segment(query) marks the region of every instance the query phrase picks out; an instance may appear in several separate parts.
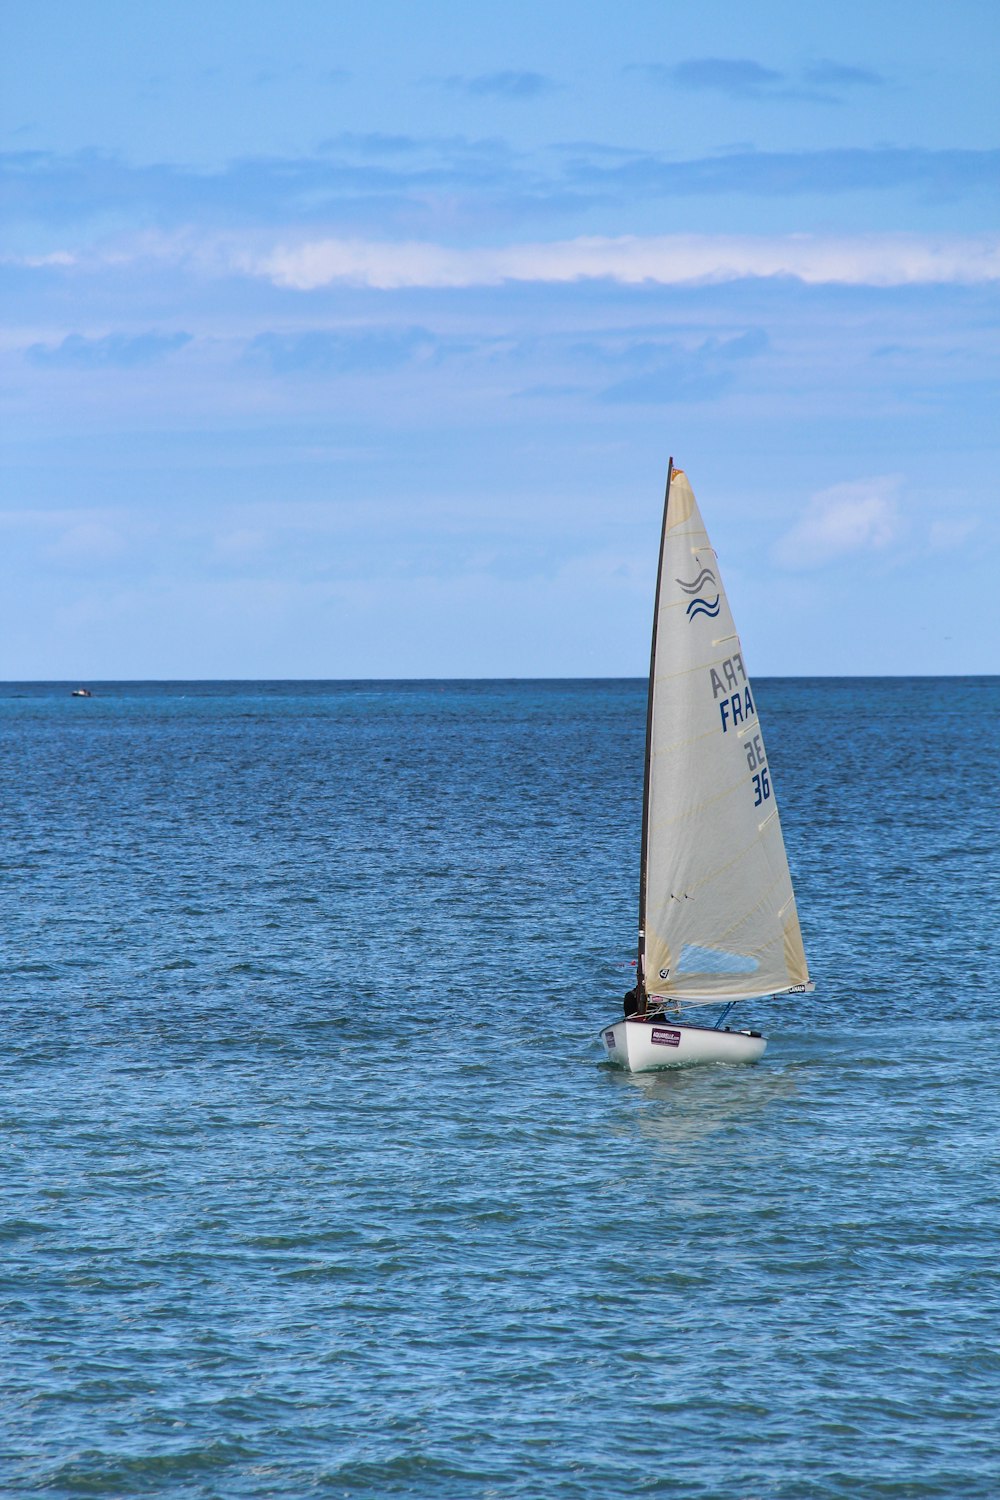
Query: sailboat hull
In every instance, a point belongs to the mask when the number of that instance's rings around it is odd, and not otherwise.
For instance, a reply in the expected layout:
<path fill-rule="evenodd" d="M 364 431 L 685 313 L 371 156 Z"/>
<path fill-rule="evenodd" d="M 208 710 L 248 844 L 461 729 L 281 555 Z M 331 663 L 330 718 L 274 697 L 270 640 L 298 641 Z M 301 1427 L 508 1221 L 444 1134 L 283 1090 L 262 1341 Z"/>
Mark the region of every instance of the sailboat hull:
<path fill-rule="evenodd" d="M 767 1045 L 766 1039 L 758 1033 L 746 1030 L 734 1031 L 660 1020 L 652 1021 L 630 1017 L 604 1028 L 600 1036 L 608 1060 L 630 1071 L 637 1072 L 697 1064 L 718 1063 L 734 1064 L 756 1062 L 763 1054 Z"/>

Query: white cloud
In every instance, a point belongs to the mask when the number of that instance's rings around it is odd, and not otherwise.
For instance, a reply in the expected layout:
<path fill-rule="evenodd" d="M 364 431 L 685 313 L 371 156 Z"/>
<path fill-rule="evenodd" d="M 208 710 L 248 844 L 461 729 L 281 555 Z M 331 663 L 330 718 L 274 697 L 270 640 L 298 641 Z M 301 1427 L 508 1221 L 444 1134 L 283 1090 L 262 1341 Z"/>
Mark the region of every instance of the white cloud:
<path fill-rule="evenodd" d="M 121 531 L 101 521 L 82 520 L 62 531 L 47 550 L 47 554 L 52 560 L 72 565 L 85 566 L 92 563 L 109 561 L 118 557 L 126 550 L 127 542 Z"/>
<path fill-rule="evenodd" d="M 217 534 L 214 539 L 215 553 L 222 559 L 233 562 L 242 562 L 255 559 L 265 553 L 269 543 L 269 537 L 265 532 L 259 529 L 244 527 Z"/>
<path fill-rule="evenodd" d="M 21 508 L 0 511 L 0 529 L 15 531 L 39 531 L 43 533 L 61 532 L 81 524 L 98 528 L 115 525 L 116 513 L 113 509 L 38 509 Z"/>
<path fill-rule="evenodd" d="M 610 238 L 588 237 L 545 243 L 529 243 L 496 248 L 457 248 L 426 242 L 387 242 L 326 238 L 279 246 L 263 253 L 233 250 L 231 267 L 288 288 L 306 291 L 341 282 L 381 289 L 471 287 L 512 281 L 554 283 L 603 278 L 625 283 L 701 283 L 776 276 L 794 277 L 806 283 L 893 286 L 927 283 L 971 283 L 1000 279 L 1000 240 L 996 236 L 948 237 L 887 234 L 847 237 L 796 235 L 773 237 L 684 235 Z"/>
<path fill-rule="evenodd" d="M 898 476 L 882 476 L 855 482 L 836 485 L 817 494 L 809 501 L 801 518 L 775 543 L 772 556 L 780 566 L 793 570 L 814 569 L 852 554 L 882 551 L 900 537 L 901 523 L 895 497 L 900 482 Z"/>
<path fill-rule="evenodd" d="M 67 267 L 77 264 L 78 256 L 67 251 L 61 250 L 46 254 L 34 255 L 0 254 L 0 265 L 12 265 L 35 269 L 53 266 L 58 267 Z"/>
<path fill-rule="evenodd" d="M 27 545 L 36 550 L 37 556 L 60 567 L 84 570 L 89 566 L 117 560 L 138 543 L 148 541 L 155 531 L 155 525 L 132 514 L 124 507 L 82 507 L 78 509 L 12 509 L 0 512 L 0 532 L 7 550 Z"/>
<path fill-rule="evenodd" d="M 932 522 L 929 532 L 929 545 L 932 551 L 945 551 L 960 549 L 979 525 L 978 518 L 949 518 Z"/>
<path fill-rule="evenodd" d="M 147 264 L 172 265 L 215 277 L 238 273 L 265 279 L 278 286 L 306 292 L 339 283 L 386 290 L 414 288 L 449 289 L 499 285 L 505 282 L 566 283 L 604 278 L 623 284 L 709 284 L 768 277 L 789 277 L 807 284 L 891 287 L 927 284 L 973 284 L 1000 280 L 1000 235 L 938 236 L 898 233 L 847 236 L 799 234 L 775 236 L 728 235 L 584 236 L 561 241 L 517 243 L 505 246 L 451 246 L 431 241 L 400 241 L 326 237 L 274 242 L 258 230 L 247 234 L 203 234 L 187 229 L 170 233 L 146 232 L 75 254 L 59 250 L 44 258 L 4 257 L 0 264 L 72 266 L 79 271 Z"/>

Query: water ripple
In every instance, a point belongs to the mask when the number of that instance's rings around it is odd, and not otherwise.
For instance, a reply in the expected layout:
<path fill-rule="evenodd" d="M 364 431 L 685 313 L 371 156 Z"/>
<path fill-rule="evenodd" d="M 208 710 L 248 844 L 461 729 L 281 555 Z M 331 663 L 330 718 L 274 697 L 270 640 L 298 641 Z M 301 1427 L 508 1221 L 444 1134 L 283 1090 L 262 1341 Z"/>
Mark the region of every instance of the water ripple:
<path fill-rule="evenodd" d="M 0 693 L 0 743 L 8 765 L 3 884 L 5 1024 L 0 1041 L 0 1121 L 6 1154 L 0 1228 L 6 1493 L 250 1500 L 278 1495 L 599 1500 L 650 1495 L 698 1500 L 994 1500 L 999 1114 L 992 1058 L 999 970 L 990 911 L 998 880 L 993 754 L 1000 688 L 985 681 L 762 683 L 757 687 L 818 993 L 782 1008 L 746 1007 L 772 1038 L 761 1066 L 630 1077 L 605 1067 L 593 1036 L 619 1003 L 633 940 L 644 701 L 642 683 L 107 685 L 85 704 L 45 685 Z"/>

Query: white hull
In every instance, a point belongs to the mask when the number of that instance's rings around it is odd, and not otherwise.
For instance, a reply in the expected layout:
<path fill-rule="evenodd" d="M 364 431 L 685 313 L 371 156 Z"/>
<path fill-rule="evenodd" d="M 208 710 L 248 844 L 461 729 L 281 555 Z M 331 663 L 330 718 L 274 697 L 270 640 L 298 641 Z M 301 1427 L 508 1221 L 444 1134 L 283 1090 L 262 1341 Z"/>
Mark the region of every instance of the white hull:
<path fill-rule="evenodd" d="M 633 1072 L 706 1063 L 747 1063 L 757 1061 L 764 1053 L 767 1043 L 764 1037 L 748 1030 L 733 1031 L 662 1020 L 651 1021 L 629 1017 L 604 1028 L 600 1034 L 608 1060 Z"/>

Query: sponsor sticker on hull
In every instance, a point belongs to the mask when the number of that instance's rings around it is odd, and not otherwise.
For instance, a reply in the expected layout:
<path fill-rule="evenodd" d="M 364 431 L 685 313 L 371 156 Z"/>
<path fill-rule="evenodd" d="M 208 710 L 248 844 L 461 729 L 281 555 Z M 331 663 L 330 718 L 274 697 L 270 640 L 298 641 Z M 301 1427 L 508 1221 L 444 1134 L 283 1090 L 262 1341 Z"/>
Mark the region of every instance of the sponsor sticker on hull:
<path fill-rule="evenodd" d="M 614 1030 L 607 1030 L 604 1034 L 604 1039 L 606 1046 L 609 1050 L 614 1050 L 615 1044 Z"/>
<path fill-rule="evenodd" d="M 681 1039 L 681 1034 L 678 1030 L 654 1027 L 651 1030 L 651 1042 L 656 1045 L 679 1046 Z"/>

